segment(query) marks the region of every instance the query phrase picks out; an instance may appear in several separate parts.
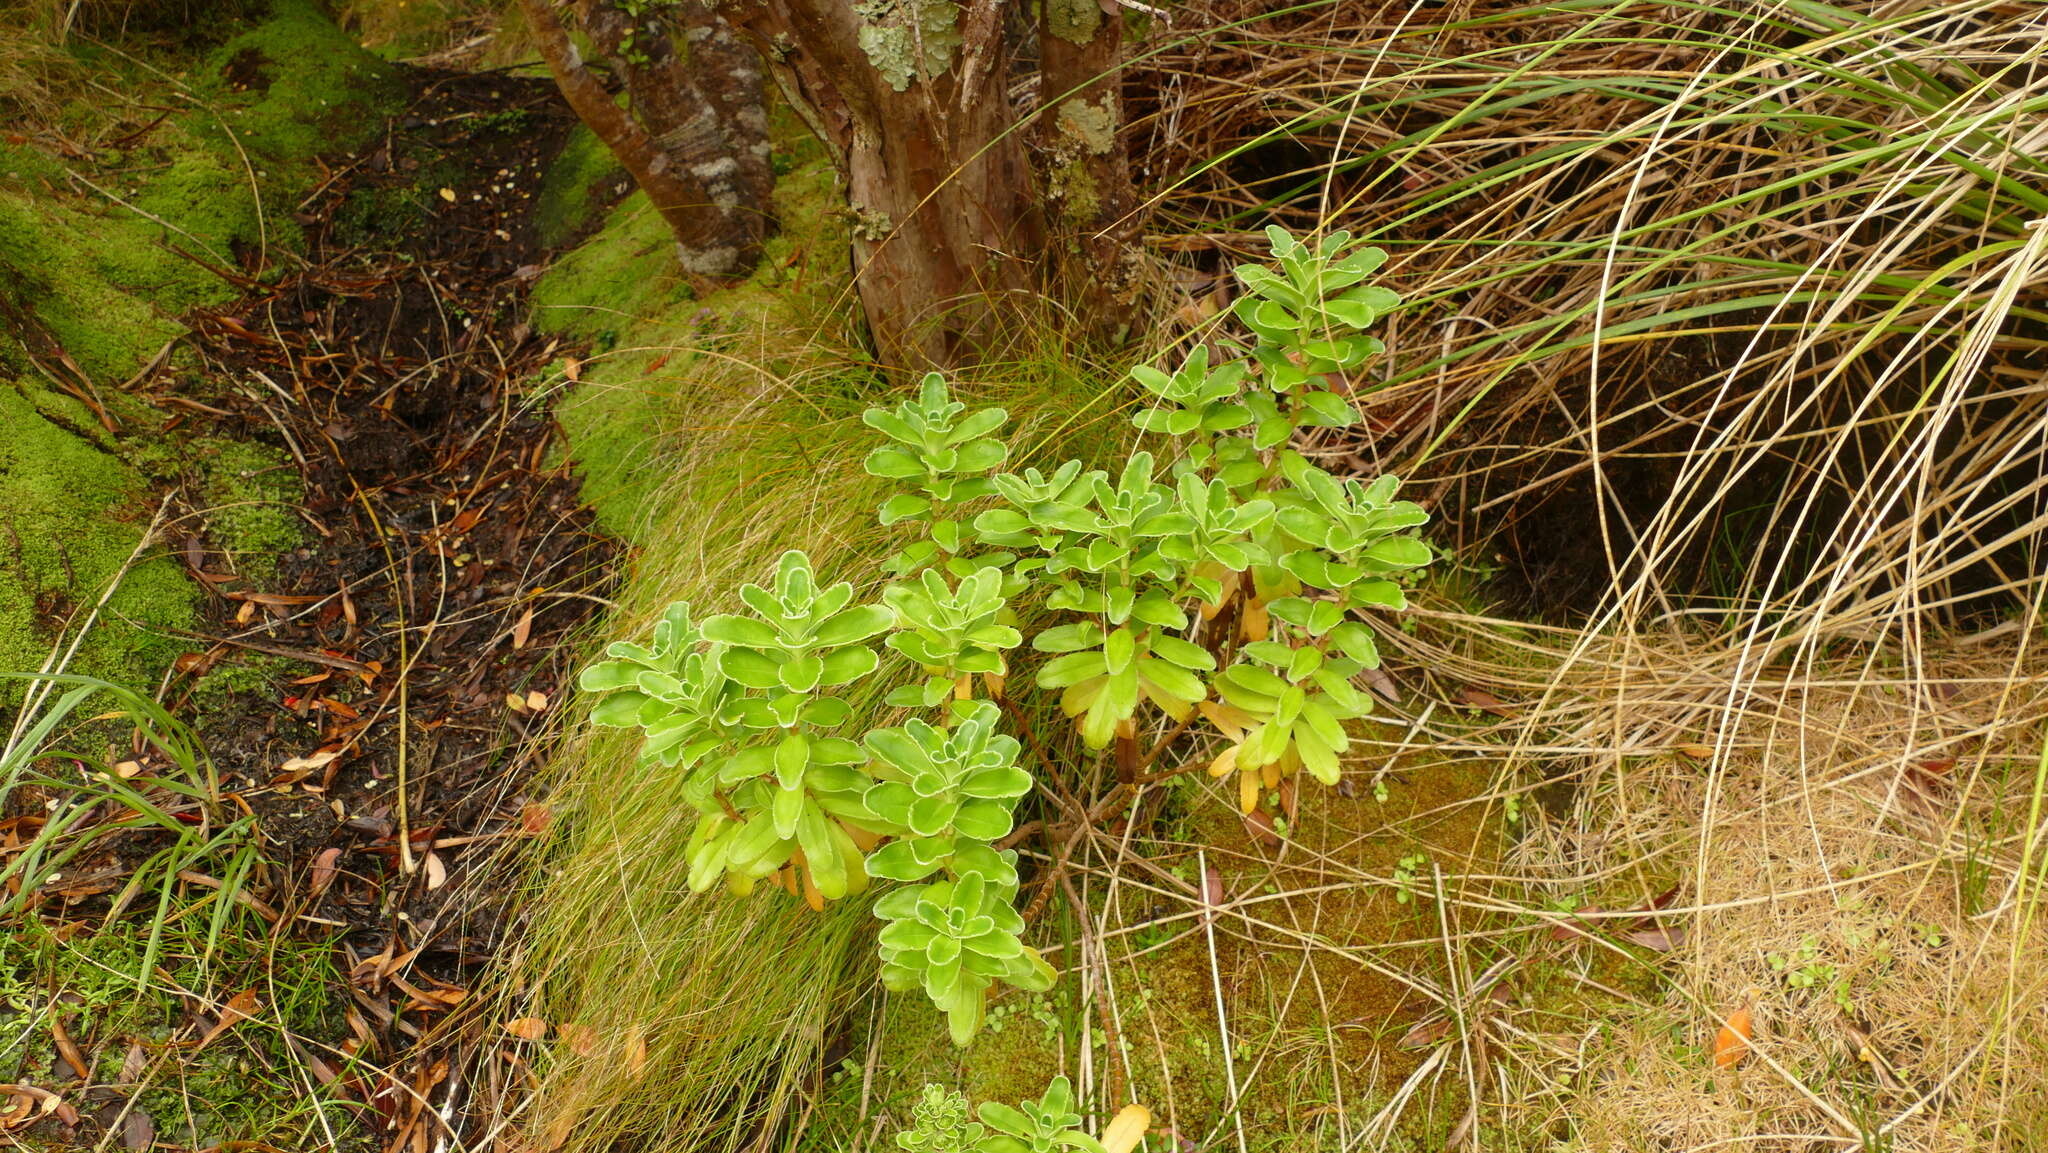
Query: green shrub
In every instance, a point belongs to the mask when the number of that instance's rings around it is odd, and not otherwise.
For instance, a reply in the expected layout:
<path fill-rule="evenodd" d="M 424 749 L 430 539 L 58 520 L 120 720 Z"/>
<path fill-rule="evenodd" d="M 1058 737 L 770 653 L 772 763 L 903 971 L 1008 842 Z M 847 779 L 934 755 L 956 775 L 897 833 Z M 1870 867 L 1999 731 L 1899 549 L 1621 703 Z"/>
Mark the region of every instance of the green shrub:
<path fill-rule="evenodd" d="M 1132 374 L 1159 402 L 1134 420 L 1178 450 L 1161 459 L 1133 451 L 1114 474 L 1071 459 L 1051 472 L 1003 473 L 1002 409 L 966 410 L 936 373 L 895 410 L 870 409 L 864 419 L 888 440 L 867 456 L 867 471 L 903 485 L 879 510 L 883 525 L 915 527 L 917 535 L 877 567 L 896 578 L 877 603 L 857 604 L 852 582 L 821 586 L 805 553 L 783 554 L 772 587 L 749 584 L 737 591 L 745 612 L 695 620 L 688 604 L 674 604 L 646 646 L 620 641 L 581 677 L 584 690 L 608 694 L 592 713 L 596 724 L 644 729 L 642 759 L 685 770 L 684 799 L 701 814 L 688 844 L 688 886 L 700 892 L 719 882 L 741 895 L 768 878 L 816 906 L 864 891 L 872 878 L 903 884 L 877 900 L 883 982 L 894 990 L 921 988 L 948 1016 L 953 1040 L 964 1045 L 980 1026 L 988 988 L 996 982 L 1042 991 L 1056 974 L 1022 938 L 1016 855 L 1002 845 L 1035 778 L 1017 765 L 1021 742 L 1004 733 L 1011 651 L 1026 647 L 1013 605 L 1036 607 L 1032 685 L 1056 696 L 1087 750 L 1114 750 L 1120 791 L 1147 780 L 1136 740 L 1152 710 L 1184 726 L 1200 711 L 1231 742 L 1209 771 L 1237 775 L 1247 813 L 1267 787 L 1300 770 L 1333 785 L 1349 742 L 1343 725 L 1371 707 L 1350 678 L 1379 662 L 1373 631 L 1355 612 L 1405 608 L 1400 576 L 1430 562 L 1430 549 L 1411 534 L 1427 514 L 1397 497 L 1398 479 L 1338 481 L 1289 446 L 1298 430 L 1355 423 L 1345 384 L 1382 347 L 1362 331 L 1399 300 L 1365 280 L 1385 257 L 1339 233 L 1311 246 L 1271 229 L 1278 269 L 1240 269 L 1247 292 L 1234 310 L 1253 340 L 1216 365 L 1199 350 L 1172 374 L 1141 367 Z M 917 712 L 901 726 L 848 734 L 845 688 L 884 671 L 877 638 L 904 660 L 890 663 L 890 704 Z"/>

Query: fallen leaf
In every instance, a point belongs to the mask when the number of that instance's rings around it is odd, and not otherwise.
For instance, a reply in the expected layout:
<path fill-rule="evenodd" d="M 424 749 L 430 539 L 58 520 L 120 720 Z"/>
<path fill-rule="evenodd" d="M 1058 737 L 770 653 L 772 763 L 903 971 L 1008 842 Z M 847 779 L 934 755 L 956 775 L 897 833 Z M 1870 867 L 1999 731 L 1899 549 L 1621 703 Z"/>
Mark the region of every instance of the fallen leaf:
<path fill-rule="evenodd" d="M 1636 931 L 1626 934 L 1626 939 L 1633 943 L 1647 947 L 1659 952 L 1668 952 L 1682 944 L 1686 938 L 1688 930 L 1683 927 L 1667 928 L 1663 926 L 1649 929 Z"/>
<path fill-rule="evenodd" d="M 1142 1105 L 1130 1104 L 1120 1110 L 1103 1131 L 1099 1140 L 1106 1153 L 1130 1153 L 1139 1143 L 1150 1126 L 1152 1119 L 1148 1109 Z"/>
<path fill-rule="evenodd" d="M 631 1075 L 637 1078 L 643 1073 L 648 1060 L 647 1045 L 643 1034 L 636 1027 L 627 1035 L 625 1051 L 626 1063 Z"/>
<path fill-rule="evenodd" d="M 1392 704 L 1401 704 L 1401 698 L 1398 687 L 1391 677 L 1381 668 L 1363 669 L 1361 674 L 1373 692 Z"/>
<path fill-rule="evenodd" d="M 270 781 L 270 785 L 283 785 L 296 783 L 334 762 L 340 755 L 339 750 L 317 751 L 309 756 L 290 758 L 280 766 L 279 771 Z"/>
<path fill-rule="evenodd" d="M 1271 817 L 1262 810 L 1255 810 L 1243 817 L 1245 829 L 1253 838 L 1266 847 L 1276 849 L 1283 845 L 1283 840 L 1279 835 Z"/>
<path fill-rule="evenodd" d="M 1483 689 L 1468 686 L 1460 691 L 1459 699 L 1462 704 L 1505 718 L 1512 715 L 1500 700 L 1491 693 Z"/>
<path fill-rule="evenodd" d="M 1710 761 L 1713 757 L 1713 750 L 1708 746 L 1693 744 L 1677 746 L 1674 751 L 1679 755 L 1688 759 L 1698 761 Z"/>
<path fill-rule="evenodd" d="M 530 711 L 538 712 L 546 709 L 549 702 L 548 695 L 539 691 L 530 691 L 526 694 L 525 701 L 526 706 Z"/>
<path fill-rule="evenodd" d="M 1407 1031 L 1397 1042 L 1397 1047 L 1405 1050 L 1416 1051 L 1432 1048 L 1449 1034 L 1452 1023 L 1448 1016 L 1434 1016 L 1418 1023 Z"/>
<path fill-rule="evenodd" d="M 526 711 L 525 699 L 518 694 L 514 693 L 505 695 L 505 702 L 508 708 L 515 713 L 522 713 Z"/>
<path fill-rule="evenodd" d="M 125 1149 L 134 1150 L 147 1150 L 156 1146 L 156 1133 L 153 1122 L 148 1113 L 139 1108 L 131 1108 L 123 1122 L 122 1144 Z"/>
<path fill-rule="evenodd" d="M 1729 1015 L 1717 1032 L 1714 1044 L 1714 1060 L 1717 1067 L 1724 1069 L 1733 1067 L 1745 1057 L 1751 1048 L 1752 1030 L 1752 1011 L 1746 1004 Z"/>
<path fill-rule="evenodd" d="M 336 875 L 342 851 L 339 847 L 328 847 L 317 854 L 312 864 L 310 878 L 310 891 L 312 895 L 317 896 L 325 892 L 331 885 Z"/>
<path fill-rule="evenodd" d="M 521 807 L 520 826 L 522 834 L 528 836 L 538 836 L 545 832 L 551 822 L 552 816 L 550 807 L 541 803 L 528 802 Z"/>
<path fill-rule="evenodd" d="M 1551 926 L 1550 934 L 1551 940 L 1562 941 L 1585 938 L 1588 933 L 1576 923 L 1557 922 Z M 1602 911 L 1598 905 L 1584 905 L 1573 910 L 1572 916 L 1576 918 L 1590 914 L 1596 914 Z"/>
<path fill-rule="evenodd" d="M 581 361 L 574 357 L 566 357 L 564 361 L 564 375 L 570 382 L 580 382 Z"/>
<path fill-rule="evenodd" d="M 232 995 L 223 1006 L 220 1017 L 195 1047 L 194 1052 L 203 1050 L 221 1035 L 242 1021 L 251 1018 L 262 1006 L 255 989 L 249 989 Z"/>
<path fill-rule="evenodd" d="M 447 883 L 447 872 L 444 860 L 436 853 L 429 850 L 424 859 L 427 887 L 429 891 L 437 890 Z"/>
<path fill-rule="evenodd" d="M 49 1017 L 52 1039 L 60 1058 L 72 1068 L 75 1079 L 83 1080 L 90 1077 L 90 1067 L 83 1054 L 64 1027 L 61 1015 L 54 1014 Z"/>
<path fill-rule="evenodd" d="M 516 650 L 524 648 L 530 638 L 535 611 L 530 605 L 523 613 L 515 624 L 511 636 L 512 647 Z"/>
<path fill-rule="evenodd" d="M 560 1040 L 577 1056 L 589 1057 L 596 1051 L 599 1038 L 598 1032 L 594 1027 L 568 1022 L 558 1025 L 556 1031 Z"/>
<path fill-rule="evenodd" d="M 139 762 L 132 760 L 124 760 L 113 765 L 113 772 L 122 779 L 131 779 L 142 772 L 143 767 Z"/>
<path fill-rule="evenodd" d="M 545 1037 L 549 1028 L 545 1021 L 536 1017 L 522 1017 L 503 1022 L 503 1028 L 510 1034 L 523 1040 L 538 1041 Z"/>
<path fill-rule="evenodd" d="M 439 190 L 439 195 L 445 202 L 454 203 L 457 199 L 457 195 L 452 189 L 444 187 Z"/>

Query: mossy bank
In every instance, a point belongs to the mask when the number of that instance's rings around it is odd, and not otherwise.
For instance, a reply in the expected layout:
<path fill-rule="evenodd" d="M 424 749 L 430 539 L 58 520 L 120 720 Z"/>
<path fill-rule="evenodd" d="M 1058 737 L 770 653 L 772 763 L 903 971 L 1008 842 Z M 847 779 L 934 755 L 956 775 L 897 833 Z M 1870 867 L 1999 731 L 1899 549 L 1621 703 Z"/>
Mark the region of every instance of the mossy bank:
<path fill-rule="evenodd" d="M 184 503 L 207 511 L 181 533 L 200 532 L 259 581 L 276 552 L 297 544 L 296 479 L 280 450 L 219 438 L 192 441 L 126 389 L 170 379 L 201 394 L 213 387 L 178 343 L 192 311 L 235 299 L 304 245 L 294 211 L 322 175 L 319 158 L 355 147 L 371 136 L 404 95 L 395 71 L 352 41 L 312 0 L 273 0 L 227 28 L 244 30 L 214 43 L 143 38 L 118 45 L 78 36 L 60 47 L 92 84 L 47 94 L 59 112 L 0 145 L 0 317 L 11 338 L 0 352 L 0 669 L 31 670 L 113 589 L 72 669 L 143 687 L 183 645 L 177 633 L 194 627 L 197 591 L 161 543 L 134 556 L 159 502 L 156 493 L 182 486 Z"/>

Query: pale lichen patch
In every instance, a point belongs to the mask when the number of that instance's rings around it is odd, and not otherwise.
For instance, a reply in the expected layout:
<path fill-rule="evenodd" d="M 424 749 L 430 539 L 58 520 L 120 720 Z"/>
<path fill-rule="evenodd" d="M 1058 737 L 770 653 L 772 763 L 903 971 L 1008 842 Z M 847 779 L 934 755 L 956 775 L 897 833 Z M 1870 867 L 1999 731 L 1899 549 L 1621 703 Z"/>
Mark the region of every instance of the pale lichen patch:
<path fill-rule="evenodd" d="M 900 92 L 907 90 L 914 79 L 933 77 L 946 71 L 963 40 L 957 28 L 958 6 L 950 0 L 860 0 L 854 7 L 861 19 L 858 40 L 860 47 L 891 87 Z"/>

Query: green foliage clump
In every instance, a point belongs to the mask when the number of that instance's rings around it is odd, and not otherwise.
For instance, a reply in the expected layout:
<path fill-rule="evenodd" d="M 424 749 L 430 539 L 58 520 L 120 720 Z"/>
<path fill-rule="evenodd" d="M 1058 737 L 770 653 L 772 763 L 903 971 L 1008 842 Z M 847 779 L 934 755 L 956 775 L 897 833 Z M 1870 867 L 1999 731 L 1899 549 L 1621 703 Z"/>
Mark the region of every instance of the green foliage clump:
<path fill-rule="evenodd" d="M 1082 1130 L 1083 1118 L 1076 1110 L 1074 1091 L 1067 1077 L 1056 1076 L 1039 1100 L 1021 1102 L 1015 1107 L 992 1102 L 979 1106 L 979 1121 L 969 1120 L 969 1107 L 962 1094 L 929 1084 L 912 1112 L 913 1127 L 896 1135 L 896 1146 L 912 1153 L 1052 1153 L 1056 1150 L 1074 1150 L 1078 1153 L 1105 1153 L 1103 1143 Z"/>
<path fill-rule="evenodd" d="M 880 523 L 923 530 L 878 568 L 899 578 L 876 603 L 858 604 L 850 581 L 821 587 L 804 552 L 784 553 L 772 588 L 747 584 L 737 594 L 749 612 L 694 621 L 688 604 L 673 605 L 648 648 L 621 641 L 581 677 L 584 690 L 609 694 L 592 712 L 595 723 L 643 730 L 642 761 L 685 770 L 684 797 L 701 814 L 689 843 L 689 887 L 700 891 L 721 880 L 740 895 L 768 876 L 815 906 L 863 891 L 870 878 L 906 885 L 877 899 L 883 981 L 894 990 L 921 988 L 947 1016 L 954 1042 L 965 1045 L 980 1027 L 989 988 L 999 982 L 1038 992 L 1056 975 L 1023 938 L 1015 854 L 1001 845 L 1034 778 L 1017 764 L 1020 741 L 999 731 L 1008 698 L 1008 651 L 1024 645 L 1012 601 L 1054 621 L 1031 637 L 1037 689 L 1053 692 L 1087 749 L 1115 748 L 1122 785 L 1138 782 L 1137 736 L 1148 707 L 1185 725 L 1199 708 L 1232 743 L 1209 769 L 1239 775 L 1243 808 L 1297 769 L 1334 785 L 1349 741 L 1343 725 L 1370 710 L 1350 678 L 1380 661 L 1372 630 L 1358 613 L 1405 608 L 1399 576 L 1429 563 L 1431 550 L 1408 533 L 1427 517 L 1397 495 L 1398 479 L 1338 481 L 1289 446 L 1301 427 L 1342 427 L 1358 419 L 1344 395 L 1379 344 L 1361 333 L 1394 298 L 1362 281 L 1382 257 L 1338 234 L 1311 248 L 1275 228 L 1270 235 L 1284 274 L 1244 269 L 1252 344 L 1219 365 L 1197 352 L 1172 374 L 1140 367 L 1133 375 L 1161 401 L 1134 423 L 1174 438 L 1172 454 L 1131 453 L 1113 476 L 1072 459 L 1052 470 L 1001 474 L 1003 409 L 967 410 L 932 373 L 912 400 L 864 416 L 888 440 L 867 455 L 866 470 L 904 486 L 879 507 Z M 873 639 L 914 664 L 887 702 L 932 714 L 852 736 L 842 690 L 881 669 Z"/>

